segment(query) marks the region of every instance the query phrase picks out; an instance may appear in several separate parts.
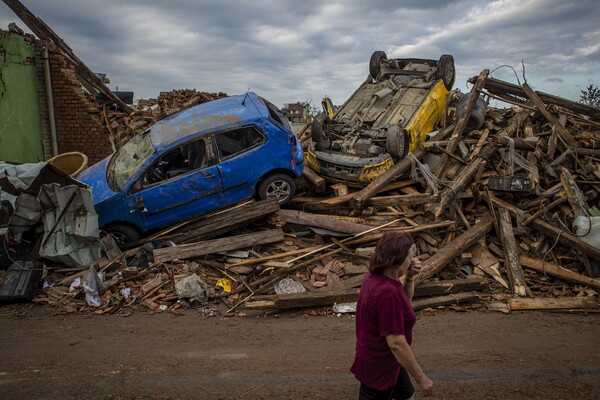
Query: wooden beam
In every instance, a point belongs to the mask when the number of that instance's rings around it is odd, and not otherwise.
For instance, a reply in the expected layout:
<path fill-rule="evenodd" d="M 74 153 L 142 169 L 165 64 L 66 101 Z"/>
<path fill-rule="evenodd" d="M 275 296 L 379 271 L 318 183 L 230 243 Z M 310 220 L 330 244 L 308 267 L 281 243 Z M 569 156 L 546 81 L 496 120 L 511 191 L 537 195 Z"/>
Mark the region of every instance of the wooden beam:
<path fill-rule="evenodd" d="M 248 308 L 256 309 L 275 308 L 281 310 L 295 308 L 317 307 L 322 306 L 328 306 L 338 303 L 354 302 L 358 299 L 359 290 L 355 287 L 341 286 L 335 289 L 329 288 L 325 288 L 297 294 L 287 294 L 271 296 L 266 298 L 262 298 L 253 304 L 247 304 Z M 476 278 L 472 279 L 456 280 L 442 282 L 428 282 L 415 289 L 415 296 L 428 296 L 444 294 L 446 295 L 430 299 L 417 300 L 412 304 L 419 309 L 434 306 L 454 304 L 478 299 L 478 295 L 472 291 L 483 288 L 483 280 Z M 469 293 L 458 293 L 466 290 L 471 290 Z M 353 282 L 359 279 L 352 278 Z M 361 286 L 359 281 L 357 286 Z"/>
<path fill-rule="evenodd" d="M 519 261 L 519 252 L 514 235 L 513 227 L 509 211 L 503 208 L 497 208 L 499 233 L 503 246 L 505 261 L 505 266 L 508 273 L 510 288 L 513 295 L 523 297 L 529 295 L 521 265 Z"/>
<path fill-rule="evenodd" d="M 485 146 L 481 151 L 459 174 L 456 178 L 452 180 L 444 190 L 439 194 L 439 199 L 436 203 L 432 203 L 426 210 L 427 213 L 432 215 L 434 218 L 438 218 L 448 207 L 449 203 L 459 195 L 467 186 L 471 181 L 481 166 L 485 165 L 487 162 L 497 150 L 497 147 Z"/>
<path fill-rule="evenodd" d="M 418 193 L 416 194 L 401 195 L 383 196 L 379 196 L 371 198 L 368 202 L 369 205 L 377 207 L 393 206 L 408 205 L 415 205 L 426 204 L 438 201 L 438 196 L 426 193 Z"/>
<path fill-rule="evenodd" d="M 462 252 L 475 243 L 492 229 L 493 223 L 491 216 L 487 216 L 475 224 L 473 227 L 462 234 L 447 245 L 442 248 L 430 258 L 424 261 L 422 270 L 415 278 L 417 284 L 433 276 L 452 261 L 455 257 L 459 256 Z"/>
<path fill-rule="evenodd" d="M 415 287 L 414 296 L 415 297 L 435 296 L 452 294 L 464 292 L 481 290 L 485 288 L 485 280 L 480 278 L 472 277 L 471 278 L 440 281 L 425 281 Z"/>
<path fill-rule="evenodd" d="M 241 227 L 251 222 L 276 212 L 280 209 L 279 204 L 276 199 L 261 200 L 263 201 L 245 203 L 239 207 L 234 207 L 226 209 L 214 214 L 209 215 L 192 224 L 187 225 L 179 229 L 177 233 L 162 236 L 159 240 L 171 240 L 180 243 L 188 243 L 192 241 L 197 241 L 210 239 L 221 235 L 225 233 Z"/>
<path fill-rule="evenodd" d="M 318 201 L 309 203 L 304 205 L 304 209 L 309 210 L 330 210 L 334 207 L 350 202 L 351 200 L 358 192 L 352 192 L 342 196 L 338 196 L 324 200 L 320 198 Z M 404 181 L 394 182 L 386 185 L 379 190 L 378 193 L 389 191 L 412 185 L 416 183 L 413 179 L 403 180 Z M 292 200 L 293 203 L 296 200 L 301 200 L 301 198 L 297 198 Z"/>
<path fill-rule="evenodd" d="M 600 120 L 600 110 L 596 107 L 589 106 L 576 102 L 542 92 L 536 90 L 535 94 L 546 104 L 555 104 L 568 109 L 576 113 L 589 116 L 596 120 Z M 518 100 L 513 96 L 517 96 L 523 100 L 517 102 L 522 105 L 526 102 L 528 96 L 521 86 L 510 83 L 493 78 L 488 78 L 485 83 L 484 87 L 493 94 L 500 95 L 511 95 L 513 100 Z M 468 80 L 472 83 L 476 80 L 476 76 Z"/>
<path fill-rule="evenodd" d="M 412 302 L 413 310 L 418 311 L 427 308 L 447 305 L 467 303 L 479 300 L 479 296 L 477 292 L 471 291 L 473 292 L 468 292 L 435 297 L 431 298 L 423 299 L 416 300 Z"/>
<path fill-rule="evenodd" d="M 572 148 L 577 147 L 578 143 L 574 137 L 563 126 L 555 116 L 548 111 L 545 105 L 535 92 L 531 89 L 527 83 L 523 83 L 522 87 L 529 98 L 534 104 L 546 119 L 553 125 L 555 130 L 559 136 L 564 142 L 567 147 Z"/>
<path fill-rule="evenodd" d="M 471 114 L 476 103 L 479 98 L 481 89 L 482 90 L 490 70 L 484 69 L 479 75 L 469 95 L 469 99 L 464 109 L 464 114 L 458 121 L 453 131 L 446 149 L 449 153 L 453 154 L 457 148 L 458 144 L 461 139 L 468 122 L 471 117 Z M 447 171 L 448 163 L 450 159 L 447 154 L 444 154 L 441 159 L 436 169 L 435 174 L 437 177 L 443 180 Z"/>
<path fill-rule="evenodd" d="M 155 263 L 168 262 L 177 259 L 185 259 L 225 251 L 229 251 L 256 245 L 276 242 L 284 240 L 283 230 L 278 229 L 262 231 L 253 233 L 233 236 L 173 247 L 162 248 L 153 250 L 154 260 Z"/>
<path fill-rule="evenodd" d="M 589 296 L 591 297 L 561 297 L 557 298 L 551 297 L 521 298 L 509 298 L 508 303 L 510 310 L 546 310 L 569 309 L 598 309 L 598 302 L 595 297 Z"/>
<path fill-rule="evenodd" d="M 527 268 L 534 270 L 542 274 L 546 274 L 569 282 L 584 285 L 590 287 L 596 290 L 600 290 L 600 279 L 594 279 L 561 267 L 554 263 L 537 259 L 523 255 L 520 255 L 519 259 L 522 265 Z"/>
<path fill-rule="evenodd" d="M 306 179 L 315 189 L 317 193 L 323 193 L 326 189 L 326 182 L 324 179 L 311 169 L 307 167 L 305 167 L 302 174 Z"/>
<path fill-rule="evenodd" d="M 287 209 L 282 209 L 275 213 L 287 223 L 291 223 L 328 229 L 333 231 L 354 234 L 363 232 L 372 228 L 372 226 L 340 220 L 317 214 L 308 213 L 300 211 Z"/>

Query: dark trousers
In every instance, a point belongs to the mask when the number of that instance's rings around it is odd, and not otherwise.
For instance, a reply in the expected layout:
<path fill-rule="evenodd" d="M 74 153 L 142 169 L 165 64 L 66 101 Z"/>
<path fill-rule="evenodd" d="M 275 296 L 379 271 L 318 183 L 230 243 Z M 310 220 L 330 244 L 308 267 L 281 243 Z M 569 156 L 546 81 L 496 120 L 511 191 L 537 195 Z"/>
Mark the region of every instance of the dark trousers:
<path fill-rule="evenodd" d="M 408 399 L 414 394 L 415 390 L 412 384 L 409 376 L 406 370 L 403 367 L 400 371 L 396 384 L 388 389 L 383 391 L 377 390 L 369 387 L 361 383 L 359 393 L 359 400 L 403 400 Z"/>

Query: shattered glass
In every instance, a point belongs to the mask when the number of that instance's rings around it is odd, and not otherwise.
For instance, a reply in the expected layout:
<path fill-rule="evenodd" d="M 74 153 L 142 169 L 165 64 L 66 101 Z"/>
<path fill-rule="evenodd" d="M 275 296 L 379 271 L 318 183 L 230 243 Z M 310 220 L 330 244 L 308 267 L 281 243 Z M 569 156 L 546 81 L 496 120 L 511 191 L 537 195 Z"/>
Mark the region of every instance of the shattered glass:
<path fill-rule="evenodd" d="M 138 170 L 156 151 L 152 144 L 150 135 L 146 134 L 150 131 L 146 131 L 134 137 L 130 140 L 120 149 L 115 153 L 111 159 L 107 169 L 107 181 L 113 191 L 121 191 L 125 185 L 133 176 Z"/>

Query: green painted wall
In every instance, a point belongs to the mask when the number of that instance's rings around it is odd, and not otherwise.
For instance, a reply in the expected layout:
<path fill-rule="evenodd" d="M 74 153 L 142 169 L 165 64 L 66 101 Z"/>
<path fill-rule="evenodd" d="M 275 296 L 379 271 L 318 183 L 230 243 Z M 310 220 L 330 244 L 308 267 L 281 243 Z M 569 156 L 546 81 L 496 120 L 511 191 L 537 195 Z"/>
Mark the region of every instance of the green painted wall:
<path fill-rule="evenodd" d="M 19 36 L 10 35 L 8 36 L 0 36 L 0 161 L 27 162 L 36 162 L 44 159 L 43 155 L 37 70 L 35 64 L 35 52 L 33 46 L 29 45 Z"/>

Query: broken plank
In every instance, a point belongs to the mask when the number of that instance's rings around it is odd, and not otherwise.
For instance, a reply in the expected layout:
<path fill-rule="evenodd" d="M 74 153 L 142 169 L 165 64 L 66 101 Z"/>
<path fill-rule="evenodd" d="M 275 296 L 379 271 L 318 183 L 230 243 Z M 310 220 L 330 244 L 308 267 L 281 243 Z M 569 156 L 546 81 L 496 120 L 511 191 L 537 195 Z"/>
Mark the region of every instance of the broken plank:
<path fill-rule="evenodd" d="M 505 261 L 505 266 L 508 272 L 510 288 L 513 295 L 520 296 L 528 296 L 528 291 L 521 265 L 519 261 L 519 250 L 517 246 L 510 215 L 508 210 L 500 207 L 497 209 L 498 217 L 498 226 L 500 231 L 499 233 L 503 246 Z"/>
<path fill-rule="evenodd" d="M 326 184 L 325 180 L 311 169 L 309 168 L 304 168 L 302 174 L 305 179 L 314 187 L 317 193 L 323 193 L 326 189 Z"/>
<path fill-rule="evenodd" d="M 429 281 L 423 282 L 416 287 L 415 286 L 414 297 L 434 296 L 452 294 L 464 292 L 481 290 L 485 288 L 485 279 L 470 277 L 472 278 L 461 279 L 457 279 L 442 281 Z"/>
<path fill-rule="evenodd" d="M 478 156 L 473 159 L 460 173 L 456 178 L 451 181 L 439 196 L 439 200 L 427 207 L 426 212 L 438 218 L 448 206 L 452 200 L 456 198 L 467 186 L 473 178 L 481 166 L 485 165 L 486 163 L 497 150 L 497 148 L 488 145 L 483 148 Z"/>
<path fill-rule="evenodd" d="M 357 300 L 359 290 L 355 288 L 348 288 L 350 289 L 330 290 L 316 290 L 300 294 L 287 294 L 279 295 L 274 298 L 277 309 L 285 309 L 309 307 L 327 306 L 332 305 L 335 303 L 341 303 L 352 302 Z"/>
<path fill-rule="evenodd" d="M 600 291 L 600 279 L 594 279 L 578 273 L 571 271 L 551 262 L 541 260 L 527 256 L 521 255 L 519 259 L 522 265 L 526 267 L 534 270 L 543 274 L 547 274 L 566 281 L 587 286 Z"/>
<path fill-rule="evenodd" d="M 430 258 L 424 261 L 422 270 L 415 278 L 417 284 L 431 277 L 438 272 L 468 248 L 475 243 L 492 229 L 493 223 L 492 218 L 487 216 L 473 226 L 440 250 Z"/>
<path fill-rule="evenodd" d="M 193 224 L 183 227 L 184 231 L 167 236 L 162 237 L 161 240 L 172 240 L 178 243 L 183 243 L 210 239 L 238 228 L 251 222 L 273 213 L 279 210 L 279 204 L 276 199 L 267 199 L 262 201 L 246 203 L 238 207 L 234 207 L 206 217 Z"/>
<path fill-rule="evenodd" d="M 358 192 L 350 192 L 348 194 L 327 199 L 319 199 L 319 201 L 304 205 L 305 210 L 331 210 L 333 207 L 342 205 L 350 201 Z M 395 182 L 385 185 L 376 192 L 378 193 L 389 191 L 412 185 L 417 182 L 413 180 L 405 180 L 403 181 Z M 372 194 L 375 195 L 376 193 Z"/>
<path fill-rule="evenodd" d="M 286 222 L 291 223 L 322 228 L 339 232 L 355 234 L 372 228 L 372 226 L 344 221 L 322 215 L 303 212 L 301 211 L 285 209 L 280 209 L 276 214 Z"/>
<path fill-rule="evenodd" d="M 372 206 L 379 207 L 391 206 L 408 205 L 416 205 L 432 203 L 438 201 L 438 196 L 426 193 L 419 193 L 417 194 L 402 195 L 380 196 L 374 197 L 369 200 L 367 204 Z"/>
<path fill-rule="evenodd" d="M 273 229 L 259 232 L 204 241 L 180 246 L 157 249 L 153 250 L 154 259 L 155 263 L 166 262 L 178 259 L 185 259 L 225 251 L 235 250 L 240 248 L 249 247 L 256 245 L 276 242 L 284 240 L 283 230 L 277 229 Z"/>
<path fill-rule="evenodd" d="M 426 308 L 433 307 L 442 306 L 456 304 L 460 304 L 480 300 L 477 292 L 472 291 L 470 292 L 460 293 L 443 296 L 439 296 L 431 298 L 415 300 L 412 302 L 413 310 L 418 311 Z"/>
<path fill-rule="evenodd" d="M 578 142 L 570 133 L 559 121 L 556 117 L 547 110 L 546 106 L 533 90 L 529 86 L 527 83 L 523 83 L 522 87 L 526 94 L 546 119 L 551 123 L 561 139 L 562 139 L 567 147 L 573 148 L 578 146 Z"/>
<path fill-rule="evenodd" d="M 598 302 L 595 297 L 590 296 L 588 297 L 547 297 L 525 298 L 509 298 L 508 303 L 510 310 L 545 310 L 568 309 L 598 309 Z"/>
<path fill-rule="evenodd" d="M 455 152 L 459 142 L 465 130 L 475 105 L 480 96 L 480 92 L 484 85 L 490 70 L 484 69 L 479 75 L 469 95 L 469 98 L 464 108 L 462 117 L 458 120 L 447 145 L 446 150 L 451 154 Z M 443 180 L 448 169 L 448 165 L 450 158 L 447 154 L 443 154 L 434 174 L 439 178 Z"/>

